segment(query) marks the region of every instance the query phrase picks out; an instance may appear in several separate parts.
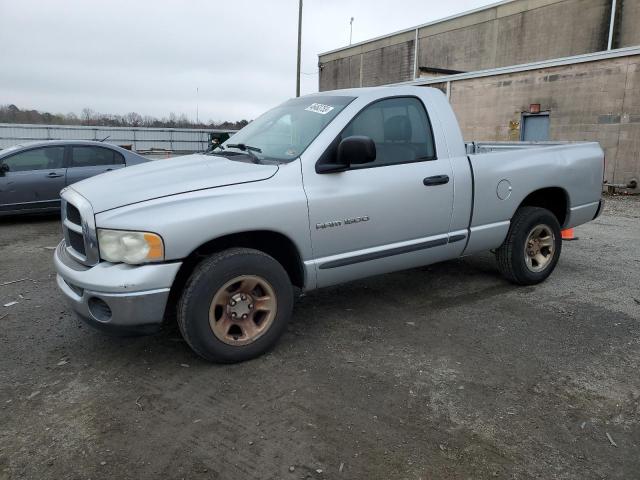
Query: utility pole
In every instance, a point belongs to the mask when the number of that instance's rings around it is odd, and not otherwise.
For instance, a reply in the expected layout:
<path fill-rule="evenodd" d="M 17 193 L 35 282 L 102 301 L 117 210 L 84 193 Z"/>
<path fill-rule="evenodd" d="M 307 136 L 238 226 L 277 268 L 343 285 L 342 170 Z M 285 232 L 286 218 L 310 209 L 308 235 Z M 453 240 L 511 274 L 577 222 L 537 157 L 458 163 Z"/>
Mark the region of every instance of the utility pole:
<path fill-rule="evenodd" d="M 351 17 L 350 22 L 350 30 L 349 45 L 353 44 L 352 43 L 352 37 L 353 25 L 354 17 Z"/>
<path fill-rule="evenodd" d="M 611 50 L 613 46 L 614 37 L 615 21 L 616 16 L 617 0 L 612 0 L 611 12 L 610 17 L 610 22 L 608 39 L 608 43 L 607 50 Z"/>
<path fill-rule="evenodd" d="M 199 124 L 199 108 L 198 101 L 199 87 L 197 87 L 196 90 L 196 124 Z"/>
<path fill-rule="evenodd" d="M 300 79 L 301 57 L 301 37 L 302 19 L 302 15 L 303 1 L 299 0 L 299 7 L 298 30 L 298 35 L 297 58 L 297 64 L 296 87 L 296 97 L 300 97 Z"/>

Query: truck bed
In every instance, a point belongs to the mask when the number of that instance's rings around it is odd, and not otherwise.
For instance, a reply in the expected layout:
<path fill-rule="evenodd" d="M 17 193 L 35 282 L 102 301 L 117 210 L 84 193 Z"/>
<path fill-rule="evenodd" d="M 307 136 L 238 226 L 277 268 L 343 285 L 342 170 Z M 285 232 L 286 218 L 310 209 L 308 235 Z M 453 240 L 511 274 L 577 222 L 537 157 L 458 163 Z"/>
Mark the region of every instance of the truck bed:
<path fill-rule="evenodd" d="M 602 150 L 597 142 L 473 142 L 466 144 L 468 160 L 473 174 L 474 190 L 470 240 L 466 253 L 473 253 L 494 248 L 501 244 L 507 233 L 511 219 L 519 205 L 533 192 L 544 190 L 552 198 L 556 198 L 553 193 L 560 193 L 566 205 L 564 218 L 559 221 L 564 229 L 592 220 L 597 211 L 601 194 L 604 163 Z"/>
<path fill-rule="evenodd" d="M 465 142 L 466 152 L 469 155 L 506 151 L 548 147 L 578 144 L 590 142 L 570 141 L 549 141 L 545 142 L 523 141 L 498 141 L 494 142 L 478 141 L 472 141 L 470 142 Z"/>

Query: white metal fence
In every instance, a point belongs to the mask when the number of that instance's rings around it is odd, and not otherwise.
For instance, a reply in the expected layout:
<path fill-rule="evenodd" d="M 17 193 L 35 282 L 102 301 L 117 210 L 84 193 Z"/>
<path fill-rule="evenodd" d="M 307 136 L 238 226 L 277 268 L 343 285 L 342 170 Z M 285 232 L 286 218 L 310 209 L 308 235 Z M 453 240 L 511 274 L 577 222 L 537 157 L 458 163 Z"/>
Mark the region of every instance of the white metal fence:
<path fill-rule="evenodd" d="M 233 133 L 235 130 L 213 129 L 190 129 L 168 128 L 83 126 L 24 124 L 0 124 L 0 149 L 15 145 L 34 141 L 51 140 L 103 140 L 107 143 L 123 146 L 129 146 L 134 150 L 142 152 L 154 150 L 160 150 L 178 153 L 188 153 L 202 151 L 207 149 L 211 133 Z"/>

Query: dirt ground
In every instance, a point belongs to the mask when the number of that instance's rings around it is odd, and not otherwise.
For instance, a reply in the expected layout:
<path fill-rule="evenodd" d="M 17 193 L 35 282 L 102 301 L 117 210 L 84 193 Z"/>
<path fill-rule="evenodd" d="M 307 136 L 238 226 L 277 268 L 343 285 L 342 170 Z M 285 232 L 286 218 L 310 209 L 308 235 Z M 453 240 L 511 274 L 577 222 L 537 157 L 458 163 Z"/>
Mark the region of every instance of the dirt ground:
<path fill-rule="evenodd" d="M 581 240 L 565 244 L 558 268 L 545 284 L 524 288 L 511 285 L 499 277 L 491 254 L 373 278 L 308 294 L 298 300 L 293 321 L 276 349 L 266 356 L 240 365 L 222 366 L 201 362 L 173 329 L 154 336 L 122 339 L 104 336 L 77 321 L 56 290 L 51 256 L 61 234 L 57 217 L 0 220 L 0 283 L 28 278 L 21 282 L 0 286 L 0 479 L 26 478 L 83 479 L 115 478 L 256 479 L 480 479 L 484 478 L 627 479 L 640 477 L 640 198 L 609 198 L 603 217 L 576 230 Z"/>

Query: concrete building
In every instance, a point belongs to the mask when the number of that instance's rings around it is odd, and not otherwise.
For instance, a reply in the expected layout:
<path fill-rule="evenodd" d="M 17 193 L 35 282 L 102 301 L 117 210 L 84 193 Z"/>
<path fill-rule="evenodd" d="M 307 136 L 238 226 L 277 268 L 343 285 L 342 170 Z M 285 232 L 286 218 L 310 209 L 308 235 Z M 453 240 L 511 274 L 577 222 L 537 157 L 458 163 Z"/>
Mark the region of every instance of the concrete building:
<path fill-rule="evenodd" d="M 319 85 L 321 91 L 362 86 L 408 83 L 438 87 L 447 94 L 460 122 L 466 140 L 598 140 L 605 149 L 607 159 L 606 178 L 610 183 L 625 185 L 640 179 L 640 0 L 510 0 L 319 55 L 320 74 Z"/>

